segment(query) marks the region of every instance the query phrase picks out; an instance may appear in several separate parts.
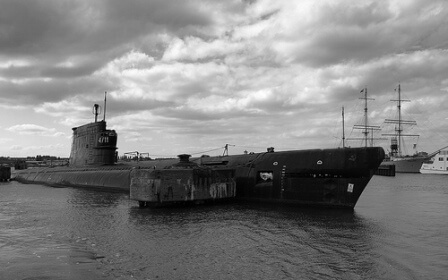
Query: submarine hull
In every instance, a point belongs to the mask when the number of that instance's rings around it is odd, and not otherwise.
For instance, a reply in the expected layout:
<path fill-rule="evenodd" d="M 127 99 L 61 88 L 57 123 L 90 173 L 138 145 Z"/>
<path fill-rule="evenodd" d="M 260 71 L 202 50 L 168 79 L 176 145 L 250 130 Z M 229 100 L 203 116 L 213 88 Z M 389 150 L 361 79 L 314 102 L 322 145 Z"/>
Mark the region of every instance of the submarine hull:
<path fill-rule="evenodd" d="M 83 168 L 60 167 L 56 168 L 38 168 L 18 171 L 13 175 L 17 181 L 70 186 L 89 187 L 130 192 L 130 198 L 137 201 L 157 205 L 170 202 L 217 200 L 231 198 L 264 202 L 350 208 L 354 208 L 364 189 L 384 158 L 383 148 L 355 148 L 308 150 L 260 153 L 256 154 L 193 158 L 189 160 L 196 166 L 185 168 L 176 168 L 177 160 L 153 160 L 124 165 Z M 211 174 L 201 180 L 195 173 L 198 169 Z"/>
<path fill-rule="evenodd" d="M 105 120 L 73 128 L 73 139 L 69 167 L 39 168 L 15 171 L 12 177 L 18 181 L 45 184 L 57 186 L 72 186 L 124 191 L 130 193 L 130 198 L 142 204 L 165 204 L 189 201 L 193 202 L 218 200 L 232 198 L 292 204 L 299 204 L 353 208 L 358 200 L 364 189 L 384 158 L 384 149 L 377 147 L 330 149 L 298 150 L 276 152 L 270 147 L 266 153 L 253 153 L 240 155 L 191 158 L 189 154 L 179 155 L 179 159 L 163 159 L 117 164 L 117 132 L 106 128 Z"/>
<path fill-rule="evenodd" d="M 114 191 L 128 192 L 129 190 L 130 173 L 131 167 L 121 167 L 117 168 L 105 167 L 78 168 L 62 167 L 41 167 L 15 171 L 12 175 L 12 179 L 24 183 L 36 183 L 59 187 L 71 186 L 76 187 L 84 187 Z"/>

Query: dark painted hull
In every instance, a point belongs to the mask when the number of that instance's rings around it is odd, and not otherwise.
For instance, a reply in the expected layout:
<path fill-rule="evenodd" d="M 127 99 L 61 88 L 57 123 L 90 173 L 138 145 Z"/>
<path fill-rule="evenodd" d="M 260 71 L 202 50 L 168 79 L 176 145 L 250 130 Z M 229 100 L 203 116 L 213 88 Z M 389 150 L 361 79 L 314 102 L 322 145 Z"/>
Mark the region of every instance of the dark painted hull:
<path fill-rule="evenodd" d="M 237 198 L 253 200 L 278 202 L 282 203 L 353 208 L 384 157 L 384 151 L 380 148 L 350 148 L 348 149 L 334 149 L 291 151 L 259 154 L 249 159 L 245 158 L 249 155 L 228 157 L 227 167 L 236 167 Z M 262 174 L 272 174 L 272 179 L 263 181 Z"/>
<path fill-rule="evenodd" d="M 12 175 L 12 179 L 24 183 L 38 183 L 53 186 L 66 186 L 83 187 L 129 192 L 129 174 L 132 167 L 128 166 L 114 166 L 112 167 L 99 167 L 81 168 L 59 167 L 49 168 L 51 167 L 41 167 L 15 171 Z"/>
<path fill-rule="evenodd" d="M 380 148 L 346 148 L 340 149 L 305 150 L 253 154 L 217 157 L 203 157 L 190 160 L 203 168 L 233 170 L 233 179 L 236 183 L 236 198 L 242 199 L 291 204 L 353 208 L 373 175 L 384 158 L 384 151 Z M 156 160 L 140 162 L 133 165 L 118 165 L 110 167 L 70 168 L 40 168 L 16 171 L 13 176 L 16 180 L 23 182 L 31 182 L 47 184 L 86 187 L 93 187 L 105 189 L 129 191 L 132 179 L 131 170 L 136 167 L 149 170 L 163 170 L 171 168 L 177 163 L 177 159 L 169 160 Z M 187 167 L 186 172 L 190 172 Z"/>

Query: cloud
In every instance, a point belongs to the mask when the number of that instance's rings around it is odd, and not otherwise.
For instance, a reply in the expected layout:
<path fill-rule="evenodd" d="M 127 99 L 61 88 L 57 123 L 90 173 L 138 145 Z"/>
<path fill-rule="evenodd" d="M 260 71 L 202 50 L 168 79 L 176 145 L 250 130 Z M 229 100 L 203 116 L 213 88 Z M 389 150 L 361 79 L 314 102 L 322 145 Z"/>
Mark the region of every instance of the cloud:
<path fill-rule="evenodd" d="M 33 124 L 20 124 L 22 125 L 18 125 L 12 126 L 6 129 L 7 130 L 11 132 L 14 132 L 23 135 L 35 135 L 48 136 L 55 137 L 64 136 L 65 134 L 66 133 L 57 132 L 56 129 L 52 128 L 48 128 Z"/>
<path fill-rule="evenodd" d="M 52 144 L 48 145 L 32 145 L 24 147 L 25 146 L 18 145 L 14 145 L 8 148 L 11 150 L 15 151 L 28 153 L 28 155 L 34 155 L 38 154 L 43 155 L 41 154 L 48 155 L 53 155 L 55 151 L 62 150 L 60 149 L 65 148 L 65 146 L 61 144 Z"/>
<path fill-rule="evenodd" d="M 3 33 L 0 50 L 13 56 L 21 54 L 39 54 L 60 59 L 66 54 L 75 55 L 90 53 L 100 54 L 134 41 L 139 44 L 139 38 L 157 30 L 162 27 L 165 32 L 178 32 L 191 26 L 206 26 L 213 23 L 206 9 L 197 9 L 197 1 L 174 2 L 158 1 L 133 1 L 126 3 L 117 0 L 109 1 L 63 1 L 55 0 L 42 2 L 38 1 L 34 2 L 8 0 L 2 2 L 2 17 L 5 23 L 2 27 Z"/>
<path fill-rule="evenodd" d="M 197 9 L 194 1 L 176 3 L 161 1 L 132 1 L 132 4 L 125 4 L 120 1 L 50 1 L 44 2 L 10 1 L 2 1 L 0 36 L 0 57 L 2 61 L 0 68 L 0 91 L 4 94 L 6 103 L 35 104 L 39 102 L 52 102 L 76 95 L 89 95 L 93 92 L 104 92 L 114 87 L 114 80 L 110 78 L 103 79 L 92 78 L 92 74 L 101 69 L 115 58 L 127 53 L 129 49 L 142 49 L 149 50 L 163 42 L 158 35 L 161 30 L 167 34 L 182 33 L 191 26 L 208 26 L 213 22 L 205 9 Z"/>
<path fill-rule="evenodd" d="M 270 26 L 273 46 L 279 56 L 284 60 L 307 65 L 315 68 L 353 61 L 365 62 L 390 53 L 403 53 L 435 46 L 442 49 L 447 47 L 446 37 L 447 25 L 442 23 L 448 12 L 442 1 L 430 1 L 423 9 L 420 2 L 397 2 L 393 1 L 385 2 L 366 1 L 354 3 L 350 1 L 332 1 L 328 2 L 302 1 L 301 6 L 293 2 L 279 4 L 284 6 L 279 9 L 279 14 Z"/>
<path fill-rule="evenodd" d="M 23 150 L 23 147 L 19 145 L 14 145 L 10 147 L 10 150 L 16 151 L 20 151 Z"/>
<path fill-rule="evenodd" d="M 12 142 L 13 140 L 13 138 L 0 138 L 0 144 L 3 144 L 8 142 Z"/>
<path fill-rule="evenodd" d="M 125 147 L 155 145 L 159 147 L 166 145 L 212 146 L 215 142 L 238 140 L 249 142 L 257 141 L 264 146 L 269 141 L 305 147 L 324 143 L 325 135 L 334 130 L 342 105 L 347 109 L 347 116 L 363 116 L 363 107 L 357 108 L 360 88 L 367 87 L 372 98 L 370 116 L 377 121 L 397 108 L 389 100 L 395 97 L 394 88 L 401 82 L 404 96 L 416 102 L 403 106 L 403 111 L 436 122 L 445 118 L 448 63 L 448 10 L 445 1 L 432 0 L 423 2 L 394 0 L 382 1 L 269 1 L 265 0 L 251 1 L 165 1 L 161 0 L 105 1 L 30 1 L 5 0 L 0 11 L 0 108 L 28 112 L 47 121 L 32 120 L 36 127 L 31 127 L 30 120 L 22 119 L 26 125 L 10 127 L 9 133 L 29 133 L 50 136 L 66 129 L 93 121 L 92 106 L 96 103 L 103 107 L 104 92 L 107 92 L 107 121 L 122 137 Z M 48 117 L 52 117 L 55 128 L 46 128 Z M 2 127 L 11 126 L 10 122 L 4 122 Z"/>
<path fill-rule="evenodd" d="M 180 60 L 193 61 L 211 59 L 219 59 L 229 55 L 236 55 L 244 51 L 246 48 L 243 43 L 230 41 L 222 39 L 213 40 L 208 42 L 198 37 L 188 37 L 184 40 L 177 38 L 173 38 L 163 55 L 162 60 L 167 61 L 176 61 Z"/>

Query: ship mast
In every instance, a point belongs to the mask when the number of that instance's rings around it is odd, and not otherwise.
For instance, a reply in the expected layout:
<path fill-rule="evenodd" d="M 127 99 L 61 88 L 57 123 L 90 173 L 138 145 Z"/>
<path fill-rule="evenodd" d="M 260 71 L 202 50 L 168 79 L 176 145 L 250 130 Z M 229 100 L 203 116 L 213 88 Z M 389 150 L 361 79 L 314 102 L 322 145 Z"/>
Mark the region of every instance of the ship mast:
<path fill-rule="evenodd" d="M 402 85 L 398 84 L 398 99 L 397 103 L 398 113 L 398 131 L 397 129 L 398 137 L 398 155 L 400 156 L 402 155 L 401 151 L 402 141 L 401 137 L 402 129 L 401 123 L 402 125 L 401 112 L 401 86 Z M 408 100 L 403 100 L 406 101 L 410 101 Z"/>
<path fill-rule="evenodd" d="M 402 157 L 402 146 L 403 142 L 402 137 L 407 136 L 411 136 L 418 137 L 418 134 L 402 134 L 403 130 L 402 125 L 417 125 L 416 121 L 412 120 L 403 120 L 401 113 L 401 102 L 410 102 L 410 100 L 405 100 L 401 98 L 401 86 L 399 83 L 398 86 L 394 91 L 398 91 L 398 99 L 394 100 L 390 100 L 397 102 L 398 119 L 386 119 L 384 123 L 396 124 L 397 126 L 395 129 L 396 134 L 381 134 L 387 136 L 393 136 L 397 138 L 392 139 L 392 143 L 391 147 L 392 151 L 392 154 L 396 154 L 398 157 Z M 396 144 L 393 142 L 396 141 Z"/>
<path fill-rule="evenodd" d="M 369 99 L 369 98 L 367 98 L 367 87 L 364 88 L 365 97 L 360 99 L 364 99 L 365 103 L 364 112 L 364 119 L 365 117 L 364 124 L 364 129 L 363 133 L 365 138 L 365 147 L 369 146 L 368 145 L 368 109 L 367 103 Z M 372 99 L 370 99 L 370 100 L 374 100 Z"/>
<path fill-rule="evenodd" d="M 344 107 L 342 107 L 342 145 L 344 149 L 345 147 L 345 126 L 344 111 Z"/>
<path fill-rule="evenodd" d="M 364 137 L 362 138 L 349 138 L 346 140 L 363 140 L 364 143 L 365 141 L 365 147 L 368 147 L 369 141 L 369 134 L 371 131 L 370 146 L 373 146 L 373 140 L 376 140 L 376 138 L 373 138 L 373 132 L 376 130 L 380 130 L 380 126 L 373 126 L 368 124 L 368 100 L 375 100 L 367 97 L 367 87 L 366 87 L 360 91 L 360 93 L 364 93 L 364 97 L 359 98 L 364 100 L 364 124 L 362 125 L 354 125 L 353 129 L 362 129 L 363 131 Z"/>

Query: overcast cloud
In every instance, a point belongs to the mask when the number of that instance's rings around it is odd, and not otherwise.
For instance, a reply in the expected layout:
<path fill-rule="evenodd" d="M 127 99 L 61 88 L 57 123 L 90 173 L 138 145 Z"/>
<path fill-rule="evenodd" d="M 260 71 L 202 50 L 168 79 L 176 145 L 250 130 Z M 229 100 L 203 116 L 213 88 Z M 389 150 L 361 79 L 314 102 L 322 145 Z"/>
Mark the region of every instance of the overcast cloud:
<path fill-rule="evenodd" d="M 93 121 L 92 107 L 95 102 L 103 106 L 104 92 L 107 92 L 107 127 L 117 130 L 119 154 L 130 151 L 148 152 L 153 156 L 173 156 L 180 153 L 198 153 L 232 144 L 231 152 L 262 151 L 271 146 L 281 149 L 333 148 L 340 146 L 342 134 L 341 107 L 345 106 L 347 134 L 352 135 L 351 126 L 362 123 L 364 108 L 360 90 L 367 86 L 369 96 L 369 120 L 371 124 L 382 125 L 383 119 L 392 117 L 397 105 L 389 100 L 396 99 L 395 89 L 400 82 L 404 98 L 412 100 L 403 104 L 403 115 L 419 123 L 412 130 L 422 136 L 411 141 L 418 144 L 418 149 L 431 152 L 448 144 L 448 4 L 445 0 L 415 1 L 305 1 L 198 1 L 135 0 L 127 1 L 0 0 L 0 132 L 0 155 L 19 156 L 46 154 L 69 156 L 71 128 Z M 376 145 L 387 147 L 387 141 L 377 141 Z M 360 142 L 349 142 L 350 146 L 360 146 Z"/>

